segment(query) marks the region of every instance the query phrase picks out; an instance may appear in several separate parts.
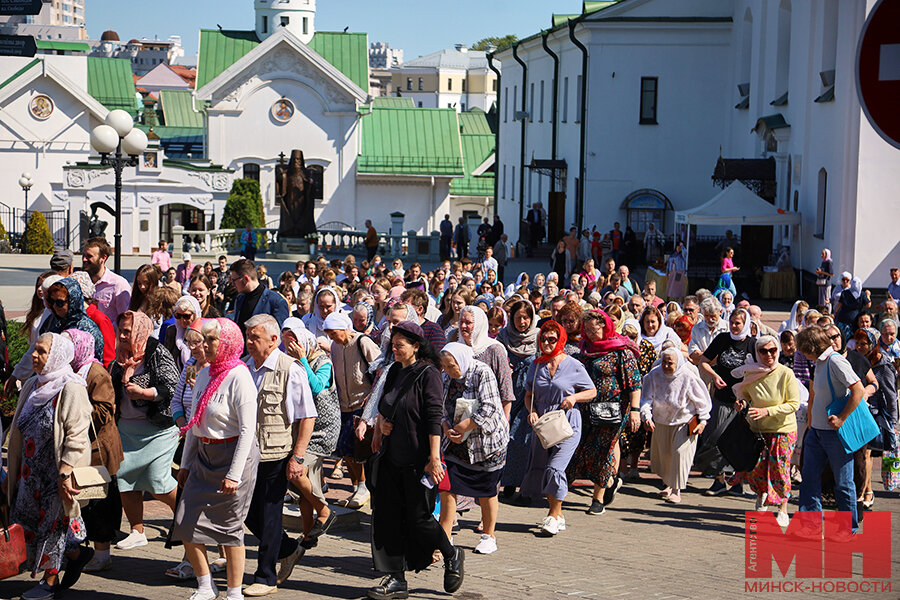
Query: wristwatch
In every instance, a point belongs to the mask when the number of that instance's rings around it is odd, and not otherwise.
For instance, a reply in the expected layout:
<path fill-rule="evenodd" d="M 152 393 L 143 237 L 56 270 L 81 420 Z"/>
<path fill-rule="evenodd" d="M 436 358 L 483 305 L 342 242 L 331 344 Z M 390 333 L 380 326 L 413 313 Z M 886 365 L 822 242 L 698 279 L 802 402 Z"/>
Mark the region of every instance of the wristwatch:
<path fill-rule="evenodd" d="M 61 481 L 65 481 L 69 479 L 71 475 L 72 474 L 66 473 L 59 473 L 57 478 Z"/>
<path fill-rule="evenodd" d="M 640 412 L 640 408 L 639 407 L 635 408 L 636 407 L 630 407 L 629 411 L 632 412 Z"/>
<path fill-rule="evenodd" d="M 293 460 L 302 466 L 305 462 L 305 458 L 303 457 L 299 457 L 295 455 L 292 455 L 292 460 Z"/>

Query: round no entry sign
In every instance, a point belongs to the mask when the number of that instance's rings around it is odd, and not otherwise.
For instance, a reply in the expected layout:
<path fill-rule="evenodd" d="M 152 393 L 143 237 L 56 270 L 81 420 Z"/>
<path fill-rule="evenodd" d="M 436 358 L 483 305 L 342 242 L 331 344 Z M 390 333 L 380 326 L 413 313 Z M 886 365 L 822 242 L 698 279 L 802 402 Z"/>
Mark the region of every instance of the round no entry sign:
<path fill-rule="evenodd" d="M 891 145 L 900 148 L 900 0 L 878 0 L 868 17 L 860 38 L 857 55 L 857 85 L 861 106 L 872 126 Z"/>

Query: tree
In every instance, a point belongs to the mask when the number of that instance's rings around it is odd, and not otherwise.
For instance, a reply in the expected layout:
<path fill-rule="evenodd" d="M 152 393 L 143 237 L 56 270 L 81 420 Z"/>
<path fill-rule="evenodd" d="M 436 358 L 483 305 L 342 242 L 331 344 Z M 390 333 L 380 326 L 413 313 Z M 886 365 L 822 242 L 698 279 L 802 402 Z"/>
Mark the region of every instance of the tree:
<path fill-rule="evenodd" d="M 240 179 L 234 181 L 232 189 L 227 199 L 220 225 L 220 229 L 242 229 L 248 224 L 253 228 L 265 228 L 265 215 L 261 197 L 259 183 L 252 179 Z"/>
<path fill-rule="evenodd" d="M 493 36 L 484 38 L 474 43 L 471 48 L 472 50 L 481 51 L 488 51 L 490 46 L 494 46 L 495 47 L 494 51 L 501 51 L 510 47 L 519 40 L 515 34 L 509 34 L 502 37 L 497 37 Z"/>
<path fill-rule="evenodd" d="M 1 220 L 0 223 L 0 252 L 7 253 L 11 251 L 8 233 L 7 232 Z"/>
<path fill-rule="evenodd" d="M 32 212 L 26 227 L 25 236 L 25 245 L 27 253 L 32 254 L 53 254 L 53 239 L 47 222 L 43 214 L 38 211 Z"/>

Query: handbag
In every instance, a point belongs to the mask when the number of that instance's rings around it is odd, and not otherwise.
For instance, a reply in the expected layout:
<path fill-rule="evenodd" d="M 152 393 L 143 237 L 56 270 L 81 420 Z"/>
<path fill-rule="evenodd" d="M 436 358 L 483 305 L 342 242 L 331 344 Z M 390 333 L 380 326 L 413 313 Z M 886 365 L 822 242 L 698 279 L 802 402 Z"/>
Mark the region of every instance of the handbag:
<path fill-rule="evenodd" d="M 469 418 L 478 410 L 479 402 L 476 398 L 469 398 L 461 397 L 456 400 L 454 415 L 454 424 L 457 424 L 464 420 Z M 462 442 L 465 442 L 471 434 L 474 429 L 470 429 L 462 434 Z"/>
<path fill-rule="evenodd" d="M 81 491 L 76 496 L 76 501 L 83 501 L 106 498 L 109 492 L 109 486 L 111 478 L 107 468 L 102 463 L 102 452 L 98 452 L 101 458 L 101 465 L 95 466 L 74 467 L 71 474 L 73 486 Z M 91 430 L 93 431 L 95 441 L 97 438 L 97 434 L 94 426 L 93 419 L 91 419 Z"/>
<path fill-rule="evenodd" d="M 881 473 L 882 477 L 882 482 L 886 491 L 891 491 L 900 487 L 900 452 L 896 450 L 887 450 L 883 453 Z M 896 449 L 896 436 L 891 432 L 894 439 L 894 446 Z"/>
<path fill-rule="evenodd" d="M 819 286 L 823 286 L 828 285 L 828 280 L 825 278 L 817 278 L 816 281 L 816 285 Z"/>
<path fill-rule="evenodd" d="M 356 463 L 364 463 L 373 455 L 372 446 L 372 442 L 374 434 L 374 427 L 367 427 L 366 432 L 361 440 L 359 440 L 354 433 L 353 440 L 354 445 L 353 452 L 353 458 Z"/>
<path fill-rule="evenodd" d="M 533 425 L 533 430 L 544 449 L 548 449 L 569 439 L 575 434 L 569 422 L 565 411 L 561 410 L 553 410 L 546 413 L 539 418 Z M 532 407 L 535 401 L 534 396 L 534 378 L 532 384 Z"/>
<path fill-rule="evenodd" d="M 623 418 L 621 409 L 621 405 L 620 401 L 600 400 L 589 403 L 589 418 L 591 426 L 620 427 Z"/>
<path fill-rule="evenodd" d="M 753 470 L 766 448 L 765 440 L 759 433 L 752 431 L 746 419 L 747 412 L 749 407 L 747 407 L 733 418 L 724 430 L 716 443 L 717 447 L 722 455 L 736 472 L 748 472 Z"/>
<path fill-rule="evenodd" d="M 863 398 L 850 415 L 846 418 L 841 426 L 837 431 L 839 438 L 846 453 L 851 454 L 862 448 L 876 437 L 880 432 L 878 425 L 873 417 L 866 402 Z M 849 389 L 846 396 L 837 399 L 830 375 L 830 368 L 826 373 L 833 401 L 827 406 L 827 415 L 840 415 L 850 397 Z M 829 358 L 829 368 L 831 363 Z"/>
<path fill-rule="evenodd" d="M 24 537 L 24 531 L 21 525 L 17 523 L 9 525 L 9 507 L 5 495 L 0 495 L 0 580 L 16 576 L 21 572 L 21 566 L 27 559 L 27 552 Z"/>

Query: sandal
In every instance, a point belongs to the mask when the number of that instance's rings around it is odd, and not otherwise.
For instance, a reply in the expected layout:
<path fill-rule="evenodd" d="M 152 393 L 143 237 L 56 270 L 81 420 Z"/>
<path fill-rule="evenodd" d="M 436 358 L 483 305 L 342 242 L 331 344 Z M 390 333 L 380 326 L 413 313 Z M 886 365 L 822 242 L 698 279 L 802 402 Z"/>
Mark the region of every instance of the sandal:
<path fill-rule="evenodd" d="M 864 495 L 863 506 L 866 508 L 871 508 L 874 504 L 875 497 L 873 492 L 866 492 Z"/>
<path fill-rule="evenodd" d="M 671 494 L 664 498 L 665 502 L 673 504 L 677 504 L 681 503 L 682 500 L 680 494 L 676 495 L 677 494 Z"/>
<path fill-rule="evenodd" d="M 192 579 L 195 577 L 193 568 L 188 561 L 183 561 L 174 567 L 170 568 L 165 571 L 165 575 L 180 581 L 184 581 Z"/>
<path fill-rule="evenodd" d="M 226 571 L 227 561 L 226 557 L 221 557 L 211 562 L 209 566 L 211 573 L 216 574 L 221 573 Z"/>
<path fill-rule="evenodd" d="M 344 478 L 344 473 L 341 467 L 337 467 L 335 468 L 334 468 L 330 476 L 330 478 L 336 480 L 340 480 Z"/>

